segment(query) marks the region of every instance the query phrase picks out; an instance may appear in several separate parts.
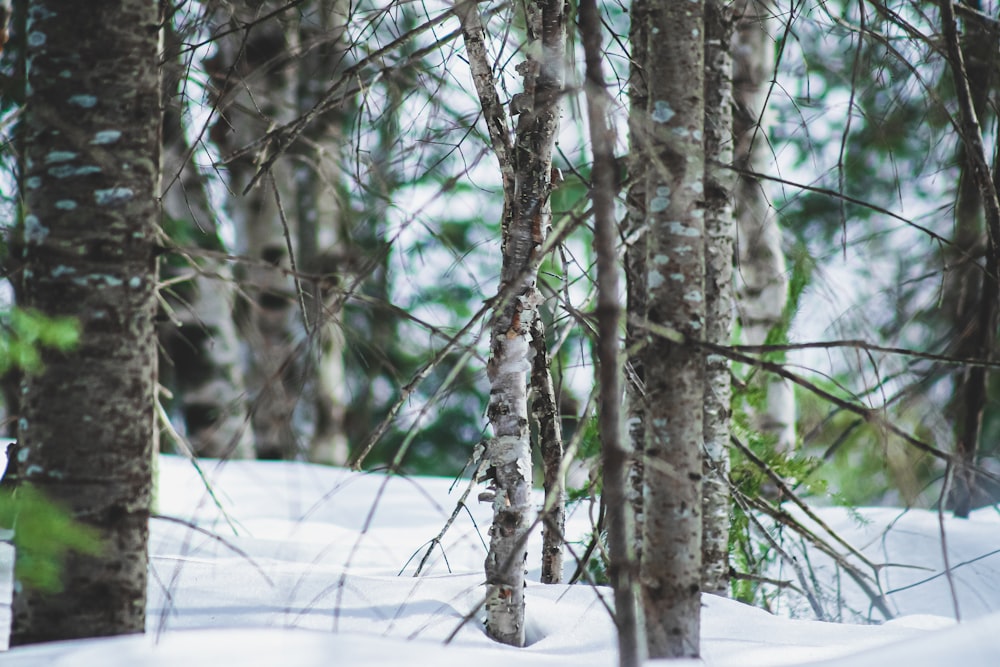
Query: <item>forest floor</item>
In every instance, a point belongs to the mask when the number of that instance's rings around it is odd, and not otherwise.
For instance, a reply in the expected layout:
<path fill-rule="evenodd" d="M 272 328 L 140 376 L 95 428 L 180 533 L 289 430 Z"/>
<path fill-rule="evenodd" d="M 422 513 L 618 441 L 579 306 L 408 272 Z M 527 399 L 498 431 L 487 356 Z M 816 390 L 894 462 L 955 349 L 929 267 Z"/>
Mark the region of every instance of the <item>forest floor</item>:
<path fill-rule="evenodd" d="M 415 578 L 417 566 L 455 508 L 468 482 L 433 478 L 401 478 L 294 463 L 202 461 L 214 498 L 190 461 L 165 455 L 160 458 L 157 513 L 151 527 L 151 568 L 147 635 L 49 644 L 0 652 L 0 666 L 58 665 L 255 667 L 432 665 L 436 667 L 546 666 L 614 667 L 617 647 L 603 587 L 538 584 L 539 536 L 530 541 L 527 599 L 528 647 L 519 650 L 494 644 L 484 634 L 481 621 L 482 568 L 491 507 L 471 500 Z M 886 622 L 840 567 L 808 550 L 796 556 L 807 578 L 827 597 L 821 601 L 826 617 L 852 622 L 824 622 L 803 618 L 811 607 L 792 595 L 771 600 L 772 612 L 705 594 L 702 619 L 702 661 L 690 663 L 721 667 L 837 666 L 994 667 L 1000 663 L 1000 516 L 994 508 L 981 509 L 964 522 L 921 510 L 821 508 L 818 515 L 874 564 L 893 619 Z M 6 546 L 0 553 L 2 574 L 0 628 L 9 626 L 12 551 Z M 584 503 L 572 513 L 566 533 L 579 541 L 589 534 L 589 507 Z M 943 576 L 942 529 L 946 539 L 952 577 Z M 796 580 L 790 569 L 775 568 L 774 577 Z"/>

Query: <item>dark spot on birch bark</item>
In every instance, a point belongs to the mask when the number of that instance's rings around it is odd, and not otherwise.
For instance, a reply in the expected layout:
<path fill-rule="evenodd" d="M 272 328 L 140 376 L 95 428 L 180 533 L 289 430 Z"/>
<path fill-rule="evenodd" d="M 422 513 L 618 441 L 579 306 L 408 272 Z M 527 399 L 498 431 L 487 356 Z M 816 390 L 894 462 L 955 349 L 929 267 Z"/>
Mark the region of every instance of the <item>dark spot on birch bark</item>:
<path fill-rule="evenodd" d="M 211 404 L 193 403 L 184 406 L 183 410 L 184 420 L 189 433 L 195 434 L 204 429 L 208 429 L 216 424 L 220 417 L 218 406 Z"/>
<path fill-rule="evenodd" d="M 278 267 L 285 256 L 285 249 L 277 245 L 268 245 L 261 250 L 261 259 L 265 262 Z"/>
<path fill-rule="evenodd" d="M 508 537 L 514 534 L 518 523 L 518 514 L 513 512 L 506 511 L 502 511 L 497 513 L 494 525 L 500 532 L 503 535 Z"/>
<path fill-rule="evenodd" d="M 261 308 L 265 310 L 278 311 L 283 310 L 289 307 L 289 301 L 285 296 L 279 293 L 267 291 L 261 293 L 258 299 L 258 303 Z"/>

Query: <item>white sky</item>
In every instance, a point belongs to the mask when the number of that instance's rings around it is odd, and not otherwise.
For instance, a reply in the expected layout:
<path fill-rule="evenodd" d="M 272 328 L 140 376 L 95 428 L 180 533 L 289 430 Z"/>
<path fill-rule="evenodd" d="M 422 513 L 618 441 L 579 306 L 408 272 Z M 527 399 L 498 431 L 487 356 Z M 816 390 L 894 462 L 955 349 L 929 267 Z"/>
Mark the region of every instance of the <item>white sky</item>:
<path fill-rule="evenodd" d="M 485 550 L 479 534 L 488 528 L 490 507 L 473 503 L 470 513 L 462 513 L 444 540 L 450 570 L 437 551 L 423 577 L 413 578 L 415 563 L 454 507 L 465 481 L 449 495 L 450 480 L 429 478 L 395 479 L 297 463 L 269 462 L 203 463 L 239 535 L 235 535 L 210 500 L 190 463 L 176 457 L 161 457 L 158 512 L 195 523 L 218 534 L 226 544 L 179 524 L 157 519 L 152 522 L 150 592 L 147 636 L 81 641 L 23 648 L 0 654 L 0 666 L 203 666 L 420 665 L 475 667 L 508 666 L 515 652 L 518 667 L 557 665 L 608 667 L 617 664 L 612 622 L 588 586 L 544 586 L 538 582 L 538 535 L 530 545 L 527 608 L 531 646 L 521 650 L 497 645 L 485 637 L 478 619 L 463 626 L 450 646 L 442 643 L 481 599 Z M 714 596 L 704 596 L 702 644 L 705 665 L 717 667 L 781 667 L 787 665 L 941 667 L 995 667 L 1000 653 L 1000 515 L 986 508 L 967 521 L 945 520 L 952 565 L 981 559 L 955 568 L 956 590 L 964 623 L 954 626 L 952 599 L 944 576 L 889 596 L 889 604 L 901 617 L 879 626 L 795 620 Z M 825 508 L 820 516 L 879 566 L 885 591 L 928 578 L 942 571 L 938 517 L 933 512 L 886 509 L 862 510 L 863 523 L 841 509 Z M 12 553 L 7 547 L 0 554 L 3 577 L 0 627 L 8 626 Z M 808 557 L 826 590 L 836 586 L 836 572 L 813 553 Z M 865 609 L 864 602 L 843 576 L 840 585 L 844 608 Z M 568 533 L 579 536 L 587 532 L 586 507 L 572 516 Z"/>

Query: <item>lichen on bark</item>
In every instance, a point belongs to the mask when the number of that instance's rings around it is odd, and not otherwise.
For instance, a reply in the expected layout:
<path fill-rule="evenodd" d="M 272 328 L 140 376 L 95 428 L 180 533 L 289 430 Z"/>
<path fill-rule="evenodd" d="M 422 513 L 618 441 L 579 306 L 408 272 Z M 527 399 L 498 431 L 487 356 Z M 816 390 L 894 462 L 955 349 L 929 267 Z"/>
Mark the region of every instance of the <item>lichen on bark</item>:
<path fill-rule="evenodd" d="M 642 361 L 646 389 L 643 466 L 643 532 L 640 571 L 642 605 L 646 619 L 648 653 L 651 658 L 696 657 L 699 652 L 701 561 L 704 355 L 693 342 L 704 337 L 705 312 L 704 107 L 704 3 L 699 2 L 651 3 L 648 9 L 644 67 L 648 97 L 646 108 L 631 113 L 643 113 L 647 130 L 640 138 L 648 145 L 649 165 L 646 171 L 645 200 L 648 251 L 645 264 L 646 308 L 649 321 L 684 334 L 679 343 L 656 336 L 645 349 Z"/>
<path fill-rule="evenodd" d="M 43 592 L 14 583 L 11 645 L 144 631 L 147 576 L 147 545 L 155 439 L 153 402 L 156 379 L 155 315 L 157 278 L 154 245 L 158 215 L 160 90 L 159 75 L 159 4 L 150 0 L 110 0 L 100 3 L 50 0 L 29 5 L 28 92 L 25 108 L 25 202 L 35 233 L 25 239 L 23 304 L 51 317 L 76 317 L 81 331 L 76 346 L 68 352 L 43 352 L 43 369 L 25 378 L 18 436 L 24 458 L 20 478 L 68 511 L 71 518 L 93 529 L 106 547 L 100 555 L 72 554 L 61 565 L 62 592 Z M 118 141 L 94 143 L 92 139 L 110 131 L 121 131 Z"/>

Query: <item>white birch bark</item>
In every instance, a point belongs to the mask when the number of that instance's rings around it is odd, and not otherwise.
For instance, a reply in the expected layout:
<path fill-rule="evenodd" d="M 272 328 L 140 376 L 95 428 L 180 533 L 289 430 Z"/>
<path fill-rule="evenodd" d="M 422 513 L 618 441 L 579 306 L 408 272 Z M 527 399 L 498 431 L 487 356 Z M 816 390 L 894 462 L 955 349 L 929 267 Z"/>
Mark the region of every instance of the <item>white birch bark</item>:
<path fill-rule="evenodd" d="M 229 198 L 229 213 L 237 230 L 238 252 L 251 260 L 245 268 L 246 300 L 239 318 L 245 349 L 245 371 L 256 450 L 263 458 L 306 459 L 327 463 L 344 463 L 348 455 L 344 434 L 343 345 L 340 330 L 326 309 L 327 297 L 318 286 L 333 261 L 341 255 L 338 208 L 334 193 L 339 142 L 330 113 L 314 119 L 301 138 L 246 195 Z M 271 128 L 295 120 L 321 92 L 326 77 L 333 77 L 340 57 L 330 55 L 347 18 L 341 3 L 314 1 L 255 24 L 249 32 L 238 29 L 219 41 L 219 52 L 208 65 L 219 94 L 220 116 L 211 135 L 225 154 L 248 145 Z M 283 6 L 279 3 L 243 2 L 231 4 L 232 15 L 219 12 L 220 20 L 237 28 Z M 260 167 L 253 154 L 242 154 L 228 161 L 230 189 L 239 196 Z"/>
<path fill-rule="evenodd" d="M 341 129 L 341 113 L 334 112 L 318 117 L 303 131 L 303 139 L 292 148 L 295 175 L 298 260 L 302 271 L 313 276 L 330 278 L 341 285 L 348 255 L 337 186 L 342 178 L 339 157 L 344 140 Z M 302 283 L 305 301 L 304 328 L 310 339 L 306 364 L 308 380 L 304 400 L 309 402 L 309 461 L 343 465 L 349 456 L 345 425 L 347 399 L 344 356 L 345 340 L 339 321 L 339 306 L 331 309 L 338 295 L 315 280 Z M 296 111 L 301 114 L 313 107 L 328 87 L 328 81 L 336 78 L 345 67 L 344 37 L 350 4 L 347 0 L 311 0 L 298 25 L 298 38 L 305 52 L 296 63 Z"/>
<path fill-rule="evenodd" d="M 543 245 L 550 226 L 551 165 L 563 85 L 563 55 L 565 51 L 565 10 L 561 0 L 526 4 L 526 59 L 516 67 L 523 78 L 523 89 L 511 102 L 511 116 L 520 114 L 513 142 L 497 93 L 485 47 L 485 33 L 475 5 L 470 2 L 457 6 L 473 78 L 503 180 L 505 202 L 502 247 L 503 258 L 497 304 L 491 326 L 490 358 L 486 368 L 491 384 L 488 414 L 494 434 L 486 450 L 495 487 L 494 520 L 490 532 L 490 547 L 485 566 L 487 582 L 487 633 L 497 641 L 522 647 L 525 639 L 524 604 L 526 541 L 533 508 L 531 502 L 532 471 L 526 386 L 532 366 L 530 334 L 542 298 L 535 284 Z"/>
<path fill-rule="evenodd" d="M 733 158 L 732 135 L 732 70 L 731 45 L 732 23 L 731 4 L 726 0 L 706 0 L 705 51 L 705 137 L 706 315 L 705 336 L 709 342 L 722 346 L 729 345 L 732 336 L 733 306 L 732 271 L 734 225 L 732 200 L 735 178 L 730 166 Z M 704 591 L 725 596 L 729 589 L 728 545 L 730 522 L 729 510 L 730 498 L 728 489 L 731 385 L 729 363 L 722 355 L 710 354 L 706 356 L 706 371 L 704 409 L 704 465 L 702 562 Z"/>
<path fill-rule="evenodd" d="M 230 263 L 199 254 L 197 247 L 191 247 L 185 267 L 163 267 L 164 280 L 186 275 L 191 279 L 172 286 L 162 294 L 172 311 L 159 325 L 160 350 L 166 357 L 161 365 L 161 381 L 173 394 L 174 408 L 171 415 L 175 430 L 184 436 L 195 455 L 222 458 L 250 458 L 254 456 L 252 435 L 249 425 L 238 339 L 232 314 L 234 303 L 235 287 Z M 166 63 L 163 68 L 165 101 L 163 140 L 163 172 L 161 194 L 164 217 L 183 222 L 193 231 L 201 231 L 213 241 L 217 238 L 219 220 L 209 203 L 204 177 L 198 172 L 181 120 L 184 109 L 183 97 L 178 94 L 178 84 L 186 74 L 186 65 L 178 60 Z M 167 59 L 176 53 L 182 41 L 171 33 L 167 39 Z"/>
<path fill-rule="evenodd" d="M 781 231 L 771 201 L 769 182 L 746 175 L 739 177 L 736 194 L 737 246 L 736 284 L 738 313 L 744 343 L 751 345 L 763 345 L 770 331 L 781 321 L 788 297 L 788 277 L 781 242 Z M 774 44 L 776 25 L 771 0 L 739 0 L 735 6 L 737 22 L 733 40 L 733 93 L 735 102 L 734 125 L 736 166 L 750 172 L 770 173 L 772 164 L 768 135 L 769 117 L 764 108 L 774 70 Z M 767 376 L 767 406 L 764 413 L 756 415 L 758 429 L 773 437 L 778 451 L 790 452 L 796 445 L 794 392 L 791 383 L 781 378 Z"/>

